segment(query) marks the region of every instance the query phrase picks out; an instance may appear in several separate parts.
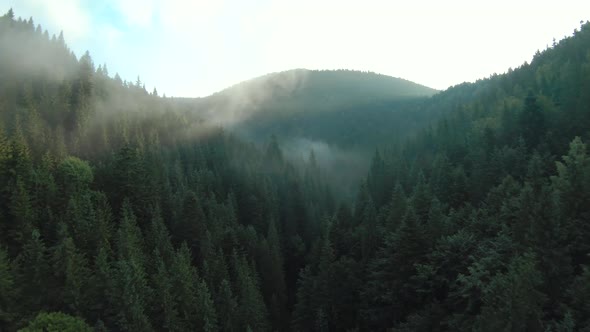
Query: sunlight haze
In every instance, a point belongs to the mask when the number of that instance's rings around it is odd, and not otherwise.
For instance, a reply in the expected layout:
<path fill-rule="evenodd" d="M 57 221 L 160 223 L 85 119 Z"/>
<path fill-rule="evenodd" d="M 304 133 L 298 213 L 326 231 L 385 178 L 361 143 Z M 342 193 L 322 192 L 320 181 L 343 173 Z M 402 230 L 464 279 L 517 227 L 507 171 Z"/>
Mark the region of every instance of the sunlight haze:
<path fill-rule="evenodd" d="M 410 80 L 440 90 L 465 81 L 471 81 L 516 67 L 531 59 L 535 51 L 544 49 L 555 40 L 571 35 L 590 15 L 590 1 L 553 1 L 500 1 L 490 2 L 458 1 L 315 1 L 309 0 L 287 1 L 253 1 L 109 0 L 105 1 L 73 0 L 46 1 L 38 0 L 0 0 L 0 11 L 4 13 L 12 6 L 16 15 L 27 19 L 31 17 L 51 34 L 63 30 L 66 41 L 78 57 L 88 50 L 97 66 L 106 63 L 111 76 L 118 72 L 124 80 L 135 81 L 139 74 L 150 92 L 154 86 L 169 96 L 197 97 L 211 94 L 241 81 L 269 73 L 297 68 L 318 69 L 350 69 L 374 72 Z"/>

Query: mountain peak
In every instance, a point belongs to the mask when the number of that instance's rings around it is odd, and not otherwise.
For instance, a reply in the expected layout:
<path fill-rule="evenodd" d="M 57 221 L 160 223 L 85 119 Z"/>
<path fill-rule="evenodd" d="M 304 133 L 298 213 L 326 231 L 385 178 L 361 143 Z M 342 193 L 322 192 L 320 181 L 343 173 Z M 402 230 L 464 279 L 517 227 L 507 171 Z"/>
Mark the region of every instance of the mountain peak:
<path fill-rule="evenodd" d="M 311 93 L 316 96 L 336 97 L 337 96 L 351 98 L 361 97 L 363 99 L 371 98 L 384 99 L 392 99 L 430 96 L 438 92 L 437 90 L 400 78 L 377 73 L 344 69 L 334 70 L 312 70 L 300 68 L 271 73 L 238 83 L 213 95 L 244 94 L 259 95 L 259 90 L 270 90 L 274 93 L 285 94 L 289 95 L 294 92 L 305 94 Z"/>

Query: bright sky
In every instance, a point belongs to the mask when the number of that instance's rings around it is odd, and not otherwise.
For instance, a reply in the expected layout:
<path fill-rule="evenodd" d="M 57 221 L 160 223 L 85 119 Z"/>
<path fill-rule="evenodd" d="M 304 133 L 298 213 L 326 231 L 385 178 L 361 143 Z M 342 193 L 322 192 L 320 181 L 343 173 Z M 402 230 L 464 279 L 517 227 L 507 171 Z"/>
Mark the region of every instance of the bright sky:
<path fill-rule="evenodd" d="M 531 59 L 536 50 L 543 50 L 555 38 L 559 40 L 580 26 L 580 20 L 590 20 L 590 0 L 532 1 L 503 0 L 489 1 L 461 0 L 361 0 L 357 1 L 337 0 L 260 0 L 254 1 L 232 0 L 0 0 L 0 14 L 12 7 L 17 17 L 30 18 L 53 34 L 63 30 L 66 41 L 78 56 L 88 49 L 96 64 L 106 63 L 112 77 L 117 71 L 123 79 L 135 81 L 139 74 L 150 91 L 153 86 L 170 96 L 204 96 L 244 80 L 268 73 L 296 68 L 367 70 L 403 78 L 438 89 L 504 72 Z"/>

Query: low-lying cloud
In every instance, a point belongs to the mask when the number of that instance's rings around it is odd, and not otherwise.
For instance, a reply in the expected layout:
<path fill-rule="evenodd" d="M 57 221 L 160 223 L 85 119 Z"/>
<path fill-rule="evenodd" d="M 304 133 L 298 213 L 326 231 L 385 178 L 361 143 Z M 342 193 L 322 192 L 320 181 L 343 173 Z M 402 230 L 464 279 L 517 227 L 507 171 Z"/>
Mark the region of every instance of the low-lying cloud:
<path fill-rule="evenodd" d="M 293 163 L 309 163 L 312 151 L 318 166 L 330 185 L 334 188 L 339 189 L 334 193 L 341 199 L 352 199 L 358 187 L 358 185 L 368 170 L 370 163 L 370 157 L 364 151 L 349 149 L 344 149 L 319 140 L 314 140 L 302 137 L 285 139 L 281 144 L 284 156 Z"/>

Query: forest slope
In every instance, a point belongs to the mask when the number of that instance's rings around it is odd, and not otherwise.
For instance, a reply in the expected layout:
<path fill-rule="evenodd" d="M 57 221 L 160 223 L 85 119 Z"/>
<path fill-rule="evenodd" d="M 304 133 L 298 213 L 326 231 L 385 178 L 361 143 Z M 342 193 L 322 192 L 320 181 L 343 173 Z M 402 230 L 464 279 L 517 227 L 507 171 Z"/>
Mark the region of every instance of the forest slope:
<path fill-rule="evenodd" d="M 325 175 L 335 168 L 321 168 L 313 153 L 302 163 L 291 163 L 277 137 L 260 148 L 222 130 L 191 102 L 174 100 L 146 92 L 140 81 L 130 83 L 109 75 L 105 65 L 95 67 L 89 54 L 76 58 L 60 36 L 52 38 L 30 20 L 16 19 L 11 11 L 0 20 L 0 331 L 37 330 L 53 326 L 63 330 L 132 331 L 316 331 L 337 330 L 457 331 L 569 331 L 590 329 L 590 245 L 590 157 L 586 146 L 590 136 L 590 22 L 515 70 L 415 100 L 412 114 L 423 114 L 414 132 L 404 137 L 365 141 L 374 153 L 369 169 L 357 191 L 354 203 L 335 200 L 332 192 L 343 187 L 326 185 Z M 382 121 L 381 126 L 395 128 L 396 122 Z M 375 145 L 391 147 L 374 150 Z"/>
<path fill-rule="evenodd" d="M 206 113 L 205 117 L 233 129 L 248 138 L 263 141 L 273 134 L 286 138 L 299 138 L 322 141 L 342 146 L 368 145 L 374 143 L 376 138 L 392 138 L 391 130 L 387 135 L 379 125 L 378 117 L 394 118 L 407 124 L 403 117 L 395 113 L 404 107 L 406 102 L 433 95 L 438 91 L 406 80 L 373 73 L 343 70 L 333 71 L 316 71 L 300 69 L 270 74 L 241 83 L 197 101 L 197 110 Z M 371 123 L 365 124 L 363 119 L 370 119 Z"/>

